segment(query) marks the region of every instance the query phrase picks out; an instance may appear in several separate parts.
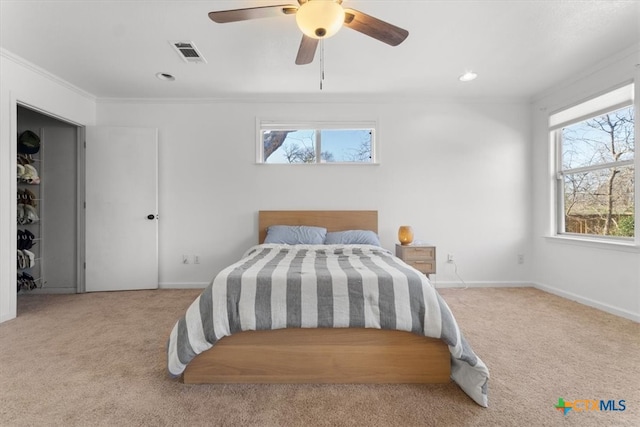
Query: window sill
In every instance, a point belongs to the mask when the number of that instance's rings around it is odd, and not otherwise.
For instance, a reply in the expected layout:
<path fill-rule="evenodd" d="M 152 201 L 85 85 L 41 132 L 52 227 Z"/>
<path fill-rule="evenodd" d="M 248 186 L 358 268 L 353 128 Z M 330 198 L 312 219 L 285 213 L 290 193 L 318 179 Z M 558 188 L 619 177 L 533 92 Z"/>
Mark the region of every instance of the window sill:
<path fill-rule="evenodd" d="M 577 236 L 559 235 L 555 235 L 553 236 L 544 236 L 548 241 L 561 244 L 565 244 L 602 249 L 636 253 L 640 253 L 640 246 L 633 241 L 611 240 Z"/>

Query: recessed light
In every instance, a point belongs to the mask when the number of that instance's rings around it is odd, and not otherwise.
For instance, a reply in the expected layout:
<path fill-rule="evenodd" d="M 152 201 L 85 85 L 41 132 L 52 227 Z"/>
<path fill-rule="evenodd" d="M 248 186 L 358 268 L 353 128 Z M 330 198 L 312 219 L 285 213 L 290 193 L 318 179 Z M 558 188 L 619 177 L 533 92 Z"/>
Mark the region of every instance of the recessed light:
<path fill-rule="evenodd" d="M 167 73 L 163 73 L 159 72 L 160 73 L 156 73 L 156 77 L 160 80 L 165 81 L 174 81 L 175 79 L 176 78 L 172 75 Z"/>
<path fill-rule="evenodd" d="M 468 82 L 476 79 L 478 75 L 475 72 L 471 71 L 466 71 L 465 73 L 459 76 L 459 80 L 463 82 Z"/>

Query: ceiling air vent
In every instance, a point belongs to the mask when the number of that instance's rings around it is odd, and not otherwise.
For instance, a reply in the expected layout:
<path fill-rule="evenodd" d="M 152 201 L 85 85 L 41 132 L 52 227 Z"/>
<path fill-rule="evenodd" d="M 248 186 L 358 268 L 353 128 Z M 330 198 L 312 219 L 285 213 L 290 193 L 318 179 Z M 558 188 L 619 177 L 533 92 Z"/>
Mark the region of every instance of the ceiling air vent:
<path fill-rule="evenodd" d="M 197 49 L 194 43 L 190 41 L 171 41 L 170 43 L 178 53 L 180 57 L 186 62 L 191 63 L 207 63 L 206 59 L 203 57 Z"/>

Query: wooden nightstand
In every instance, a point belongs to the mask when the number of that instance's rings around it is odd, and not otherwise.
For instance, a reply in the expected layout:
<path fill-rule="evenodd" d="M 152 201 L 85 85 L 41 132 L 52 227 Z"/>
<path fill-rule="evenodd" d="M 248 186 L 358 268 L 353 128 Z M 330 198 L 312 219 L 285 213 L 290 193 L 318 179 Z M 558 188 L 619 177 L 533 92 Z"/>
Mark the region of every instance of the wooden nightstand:
<path fill-rule="evenodd" d="M 404 245 L 396 244 L 396 256 L 405 262 L 428 276 L 436 272 L 436 247 L 428 245 Z"/>

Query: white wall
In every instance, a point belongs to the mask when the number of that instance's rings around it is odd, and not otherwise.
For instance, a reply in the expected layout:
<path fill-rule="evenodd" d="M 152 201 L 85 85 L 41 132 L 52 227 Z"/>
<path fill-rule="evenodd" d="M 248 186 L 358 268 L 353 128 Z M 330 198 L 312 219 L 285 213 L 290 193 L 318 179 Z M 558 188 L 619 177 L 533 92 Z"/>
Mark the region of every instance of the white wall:
<path fill-rule="evenodd" d="M 15 168 L 16 100 L 81 125 L 146 126 L 159 128 L 160 148 L 160 279 L 162 287 L 202 285 L 209 282 L 216 272 L 239 257 L 257 238 L 257 210 L 262 209 L 377 209 L 380 214 L 380 233 L 383 245 L 392 250 L 399 224 L 413 224 L 418 239 L 438 245 L 438 285 L 459 284 L 451 266 L 444 262 L 447 252 L 455 255 L 460 276 L 471 284 L 523 284 L 533 280 L 538 287 L 636 320 L 640 319 L 640 255 L 637 250 L 624 251 L 588 245 L 571 245 L 549 239 L 550 208 L 549 153 L 547 125 L 548 113 L 635 77 L 638 49 L 621 53 L 568 84 L 538 96 L 532 108 L 527 104 L 507 101 L 402 100 L 349 102 L 203 101 L 197 102 L 127 101 L 97 102 L 89 95 L 4 51 L 0 51 L 0 304 L 0 322 L 16 317 L 15 280 Z M 284 166 L 255 164 L 255 117 L 278 119 L 378 119 L 381 166 Z M 182 265 L 182 255 L 200 255 L 201 265 Z M 525 264 L 517 264 L 517 254 L 525 255 Z"/>
<path fill-rule="evenodd" d="M 459 283 L 452 266 L 444 263 L 447 252 L 455 255 L 460 276 L 470 283 L 521 284 L 529 278 L 530 240 L 529 105 L 517 102 L 425 101 L 309 102 L 237 101 L 213 102 L 155 102 L 99 101 L 97 108 L 98 125 L 155 127 L 159 128 L 160 283 L 165 287 L 204 285 L 223 267 L 235 260 L 257 240 L 257 211 L 261 209 L 374 209 L 379 211 L 380 235 L 384 246 L 393 250 L 398 225 L 409 224 L 415 228 L 417 238 L 437 245 L 438 259 L 437 284 Z M 301 165 L 255 165 L 256 117 L 270 119 L 378 119 L 381 165 L 375 166 Z M 201 256 L 201 265 L 182 265 L 182 254 Z M 517 263 L 517 254 L 524 254 L 526 261 L 522 266 Z"/>
<path fill-rule="evenodd" d="M 637 248 L 623 248 L 610 245 L 568 242 L 548 237 L 551 233 L 551 202 L 552 194 L 550 166 L 551 159 L 549 142 L 548 119 L 549 114 L 636 78 L 636 116 L 638 101 L 640 97 L 639 68 L 640 51 L 637 46 L 613 56 L 608 60 L 585 72 L 575 80 L 539 96 L 532 109 L 533 145 L 533 234 L 532 238 L 534 263 L 532 278 L 537 287 L 640 322 L 640 252 Z"/>
<path fill-rule="evenodd" d="M 35 107 L 56 116 L 81 125 L 90 125 L 95 123 L 95 99 L 89 95 L 5 50 L 0 50 L 0 196 L 0 208 L 0 322 L 14 318 L 16 314 L 16 267 L 15 263 L 16 243 L 16 149 L 15 139 L 17 134 L 16 113 L 16 102 Z"/>

